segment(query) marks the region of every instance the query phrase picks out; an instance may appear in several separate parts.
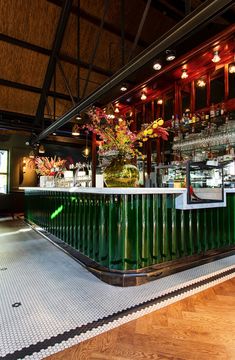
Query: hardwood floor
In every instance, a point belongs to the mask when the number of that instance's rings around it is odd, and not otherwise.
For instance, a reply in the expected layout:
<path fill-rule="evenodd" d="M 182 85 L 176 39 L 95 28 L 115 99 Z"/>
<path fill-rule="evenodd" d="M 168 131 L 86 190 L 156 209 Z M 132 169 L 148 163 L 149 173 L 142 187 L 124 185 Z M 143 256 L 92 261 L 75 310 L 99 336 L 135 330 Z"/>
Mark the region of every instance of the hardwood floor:
<path fill-rule="evenodd" d="M 235 360 L 235 277 L 214 287 L 180 301 L 160 310 L 151 313 L 105 333 L 83 342 L 64 351 L 48 357 L 47 360 L 60 360 L 64 359 L 75 360 L 83 360 L 87 359 L 92 360 L 125 360 L 129 359 L 142 360 L 154 359 L 169 360 Z"/>

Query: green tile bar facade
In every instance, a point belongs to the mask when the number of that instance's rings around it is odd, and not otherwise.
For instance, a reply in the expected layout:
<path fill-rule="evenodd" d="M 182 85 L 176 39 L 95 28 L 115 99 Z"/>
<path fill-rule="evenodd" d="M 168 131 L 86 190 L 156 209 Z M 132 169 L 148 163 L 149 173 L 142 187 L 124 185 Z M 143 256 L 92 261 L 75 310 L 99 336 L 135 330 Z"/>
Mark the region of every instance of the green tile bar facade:
<path fill-rule="evenodd" d="M 141 194 L 108 194 L 61 191 L 37 189 L 37 190 L 25 190 L 26 216 L 27 220 L 38 225 L 49 233 L 62 240 L 76 250 L 101 266 L 110 270 L 126 271 L 142 269 L 195 255 L 201 256 L 211 250 L 230 249 L 235 245 L 235 194 L 231 193 L 227 194 L 227 207 L 222 207 L 205 209 L 179 210 L 175 208 L 175 200 L 178 195 L 173 193 Z"/>

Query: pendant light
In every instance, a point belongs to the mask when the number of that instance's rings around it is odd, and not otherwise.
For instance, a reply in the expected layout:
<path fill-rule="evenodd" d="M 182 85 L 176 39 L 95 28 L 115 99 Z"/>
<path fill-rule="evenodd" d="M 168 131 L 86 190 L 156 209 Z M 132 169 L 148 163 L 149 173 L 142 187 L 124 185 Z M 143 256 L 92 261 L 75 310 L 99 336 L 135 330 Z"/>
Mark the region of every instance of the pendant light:
<path fill-rule="evenodd" d="M 86 145 L 82 152 L 82 155 L 87 159 L 89 156 L 90 152 L 90 148 L 88 146 L 88 134 L 86 134 Z"/>
<path fill-rule="evenodd" d="M 215 63 L 219 62 L 221 59 L 219 55 L 219 53 L 216 49 L 214 52 L 214 57 L 213 55 L 212 61 Z"/>

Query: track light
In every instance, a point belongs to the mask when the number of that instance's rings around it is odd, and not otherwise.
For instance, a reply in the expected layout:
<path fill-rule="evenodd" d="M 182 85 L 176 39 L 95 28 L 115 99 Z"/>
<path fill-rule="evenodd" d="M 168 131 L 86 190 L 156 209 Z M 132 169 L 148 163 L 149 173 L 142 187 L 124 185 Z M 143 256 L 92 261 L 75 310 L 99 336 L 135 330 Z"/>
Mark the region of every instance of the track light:
<path fill-rule="evenodd" d="M 176 52 L 173 50 L 166 50 L 166 59 L 167 61 L 171 61 L 175 59 L 176 55 Z"/>
<path fill-rule="evenodd" d="M 44 144 L 43 146 L 42 143 L 39 147 L 38 153 L 39 152 L 40 154 L 44 154 L 45 152 Z"/>
<path fill-rule="evenodd" d="M 79 128 L 78 124 L 74 124 L 72 128 L 72 135 L 75 136 L 79 136 L 80 134 Z"/>
<path fill-rule="evenodd" d="M 158 61 L 156 61 L 153 66 L 153 69 L 157 71 L 159 71 L 162 67 L 161 63 Z"/>
<path fill-rule="evenodd" d="M 123 84 L 120 89 L 122 92 L 128 91 L 127 90 L 127 86 L 124 84 Z"/>
<path fill-rule="evenodd" d="M 29 153 L 29 158 L 34 159 L 35 158 L 35 154 L 33 150 L 32 149 Z"/>
<path fill-rule="evenodd" d="M 147 99 L 147 95 L 144 93 L 146 92 L 142 92 L 141 95 L 141 100 L 143 101 Z"/>
<path fill-rule="evenodd" d="M 219 55 L 219 53 L 216 49 L 216 51 L 214 51 L 214 55 L 212 59 L 213 62 L 216 63 L 220 61 L 221 59 Z"/>
<path fill-rule="evenodd" d="M 185 68 L 182 69 L 181 79 L 185 79 L 189 77 L 188 76 L 187 69 Z"/>
<path fill-rule="evenodd" d="M 206 83 L 204 79 L 198 79 L 196 83 L 197 86 L 200 87 L 205 87 L 206 85 Z"/>

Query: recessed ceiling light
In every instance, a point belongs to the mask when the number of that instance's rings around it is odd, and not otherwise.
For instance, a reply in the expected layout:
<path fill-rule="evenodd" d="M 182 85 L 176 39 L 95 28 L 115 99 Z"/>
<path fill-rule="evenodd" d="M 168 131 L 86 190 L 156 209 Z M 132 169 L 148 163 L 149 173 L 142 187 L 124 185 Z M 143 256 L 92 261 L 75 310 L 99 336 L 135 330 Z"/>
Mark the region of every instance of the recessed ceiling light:
<path fill-rule="evenodd" d="M 161 69 L 162 67 L 161 63 L 158 61 L 156 61 L 153 66 L 153 69 L 157 71 Z"/>

